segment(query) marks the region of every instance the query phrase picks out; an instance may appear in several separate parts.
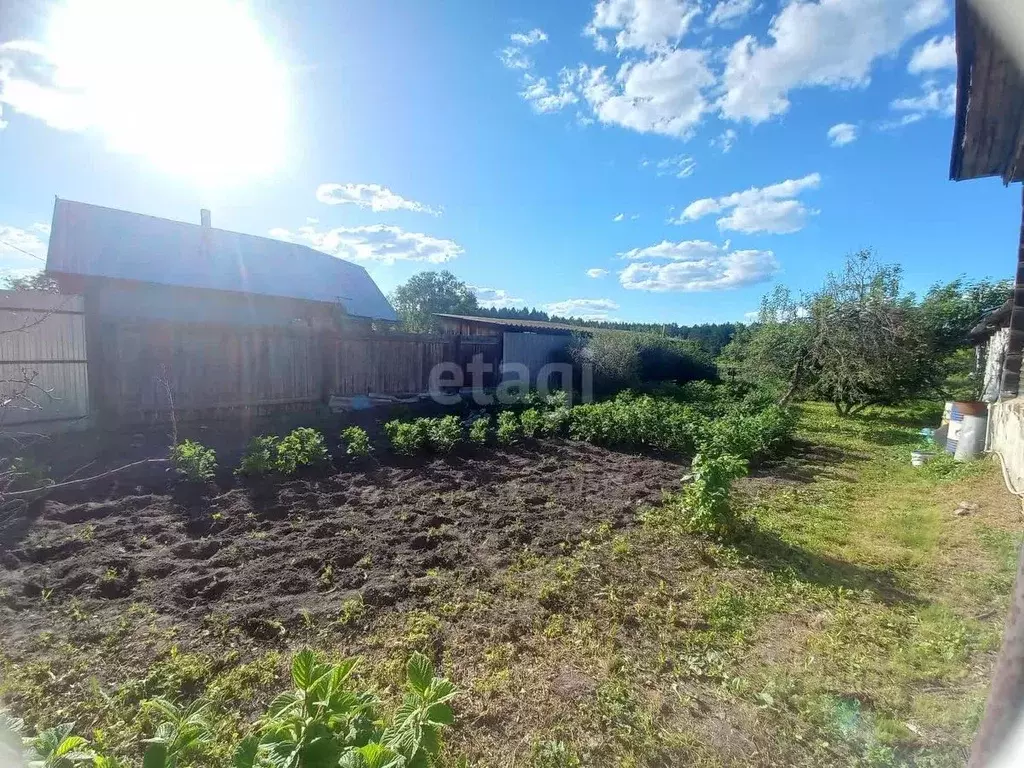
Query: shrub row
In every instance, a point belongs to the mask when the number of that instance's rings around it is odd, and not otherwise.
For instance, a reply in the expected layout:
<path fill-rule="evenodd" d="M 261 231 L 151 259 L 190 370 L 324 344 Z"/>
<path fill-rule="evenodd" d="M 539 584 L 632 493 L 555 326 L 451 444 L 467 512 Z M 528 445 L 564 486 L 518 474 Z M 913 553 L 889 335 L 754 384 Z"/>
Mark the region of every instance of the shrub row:
<path fill-rule="evenodd" d="M 159 722 L 152 738 L 144 740 L 143 768 L 175 768 L 182 765 L 231 765 L 235 768 L 270 768 L 277 765 L 301 768 L 391 768 L 434 765 L 441 747 L 441 732 L 455 720 L 449 701 L 457 694 L 454 683 L 435 675 L 432 663 L 418 652 L 408 660 L 404 700 L 390 719 L 379 715 L 379 701 L 369 692 L 354 686 L 351 676 L 358 660 L 349 658 L 337 664 L 321 663 L 308 649 L 295 655 L 291 670 L 293 689 L 275 698 L 264 716 L 246 737 L 236 744 L 216 744 L 217 733 L 211 722 L 209 705 L 200 700 L 185 708 L 168 699 L 149 699 L 144 705 Z M 95 768 L 125 768 L 137 764 L 102 754 L 84 738 L 73 734 L 74 724 L 66 723 L 23 738 L 26 765 L 68 768 L 74 765 L 91 765 Z M 23 723 L 0 712 L 0 729 L 23 735 Z M 229 760 L 212 758 L 218 754 L 233 754 Z M 6 744 L 0 744 L 0 758 L 6 753 Z"/>

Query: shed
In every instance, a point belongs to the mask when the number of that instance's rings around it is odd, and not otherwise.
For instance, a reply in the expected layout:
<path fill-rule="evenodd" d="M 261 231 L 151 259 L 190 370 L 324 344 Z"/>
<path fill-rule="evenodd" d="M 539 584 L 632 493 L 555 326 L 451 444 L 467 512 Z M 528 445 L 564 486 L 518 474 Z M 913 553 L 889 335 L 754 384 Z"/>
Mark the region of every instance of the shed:
<path fill-rule="evenodd" d="M 498 318 L 440 313 L 435 313 L 443 332 L 447 334 L 456 334 L 474 336 L 499 336 L 508 332 L 529 333 L 540 333 L 550 335 L 570 335 L 574 333 L 590 334 L 593 330 L 562 323 L 512 318 Z"/>
<path fill-rule="evenodd" d="M 59 281 L 63 292 L 84 294 L 88 312 L 105 316 L 254 325 L 285 325 L 301 322 L 313 325 L 334 325 L 341 316 L 371 321 L 397 321 L 396 313 L 364 268 L 305 246 L 211 227 L 209 211 L 202 211 L 202 224 L 193 224 L 57 198 L 55 204 L 45 270 Z"/>

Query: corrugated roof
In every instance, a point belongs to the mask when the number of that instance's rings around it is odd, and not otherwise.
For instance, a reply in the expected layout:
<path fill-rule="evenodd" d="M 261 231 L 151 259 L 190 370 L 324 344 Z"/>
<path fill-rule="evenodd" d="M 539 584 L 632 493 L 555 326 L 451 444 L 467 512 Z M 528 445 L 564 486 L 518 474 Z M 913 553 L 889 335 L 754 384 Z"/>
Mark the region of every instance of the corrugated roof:
<path fill-rule="evenodd" d="M 957 97 L 950 171 L 950 179 L 959 180 L 998 176 L 1007 184 L 1024 179 L 1021 152 L 1024 124 L 1024 82 L 1020 68 L 999 40 L 980 19 L 975 9 L 965 0 L 956 0 Z"/>
<path fill-rule="evenodd" d="M 591 332 L 595 329 L 554 322 L 533 320 L 501 318 L 462 315 L 442 313 L 435 313 L 436 317 L 458 320 L 508 328 L 543 329 L 582 332 Z"/>
<path fill-rule="evenodd" d="M 392 321 L 398 320 L 395 311 L 363 267 L 301 245 L 73 201 L 56 199 L 47 260 L 47 272 L 133 280 L 170 285 L 259 294 L 334 303 L 340 302 L 349 315 Z"/>

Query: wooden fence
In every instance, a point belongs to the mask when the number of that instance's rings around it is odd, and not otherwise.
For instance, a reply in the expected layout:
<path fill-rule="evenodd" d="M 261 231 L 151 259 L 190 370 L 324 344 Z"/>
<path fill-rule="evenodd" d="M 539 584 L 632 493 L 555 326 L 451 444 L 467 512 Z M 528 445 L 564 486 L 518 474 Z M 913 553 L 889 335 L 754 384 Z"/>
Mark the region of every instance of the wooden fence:
<path fill-rule="evenodd" d="M 463 366 L 473 354 L 480 354 L 497 369 L 501 353 L 500 338 L 475 339 L 392 333 L 349 335 L 304 327 L 249 326 L 131 321 L 108 318 L 96 323 L 95 343 L 90 344 L 94 408 L 107 425 L 144 422 L 163 418 L 173 404 L 179 418 L 186 419 L 224 409 L 306 409 L 325 401 L 332 395 L 421 393 L 427 391 L 432 367 L 446 361 Z"/>
<path fill-rule="evenodd" d="M 0 291 L 0 404 L 0 419 L 4 428 L 16 431 L 43 432 L 67 429 L 87 425 L 89 416 L 89 391 L 83 302 L 81 296 L 59 296 L 45 293 Z"/>

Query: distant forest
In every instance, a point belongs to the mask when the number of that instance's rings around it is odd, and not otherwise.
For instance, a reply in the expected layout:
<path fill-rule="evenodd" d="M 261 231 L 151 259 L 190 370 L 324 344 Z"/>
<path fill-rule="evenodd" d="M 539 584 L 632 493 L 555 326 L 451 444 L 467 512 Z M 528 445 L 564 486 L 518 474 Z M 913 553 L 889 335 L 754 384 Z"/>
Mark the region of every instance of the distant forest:
<path fill-rule="evenodd" d="M 675 323 L 641 323 L 617 321 L 584 320 L 577 318 L 552 315 L 534 308 L 504 308 L 498 309 L 482 307 L 473 310 L 473 314 L 478 316 L 508 319 L 549 321 L 594 328 L 659 334 L 671 337 L 695 341 L 708 353 L 714 357 L 718 356 L 724 346 L 732 340 L 737 327 L 736 323 L 713 323 L 688 326 Z"/>

